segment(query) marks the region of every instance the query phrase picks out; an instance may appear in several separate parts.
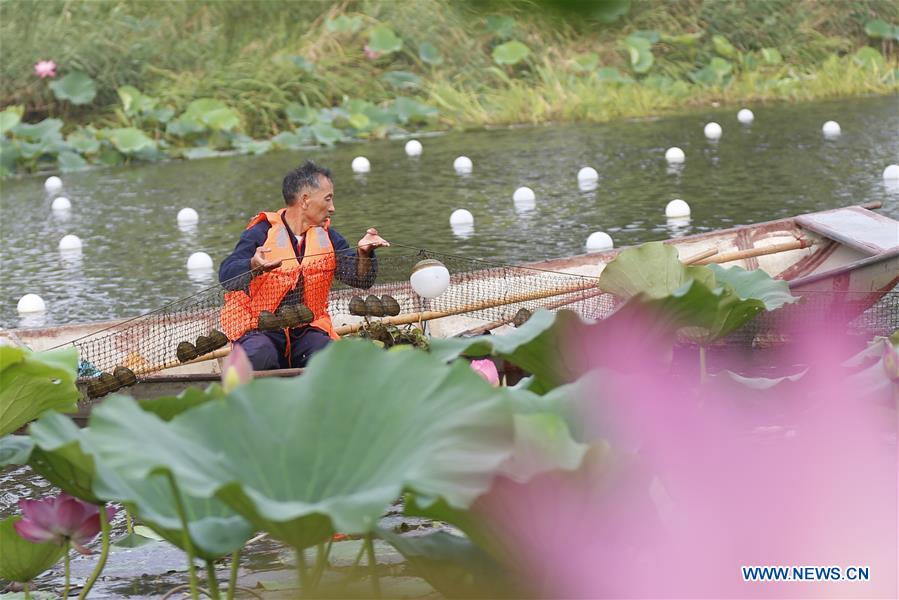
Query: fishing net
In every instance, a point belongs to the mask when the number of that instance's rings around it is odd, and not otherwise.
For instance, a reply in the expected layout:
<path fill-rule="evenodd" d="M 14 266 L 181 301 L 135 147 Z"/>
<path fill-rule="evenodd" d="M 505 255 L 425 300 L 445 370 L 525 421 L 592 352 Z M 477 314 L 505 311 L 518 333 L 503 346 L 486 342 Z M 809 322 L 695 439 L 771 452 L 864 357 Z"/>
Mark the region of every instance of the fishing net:
<path fill-rule="evenodd" d="M 602 318 L 616 306 L 615 298 L 596 289 L 597 266 L 574 269 L 570 272 L 552 271 L 488 262 L 421 250 L 379 256 L 374 265 L 353 255 L 306 255 L 300 264 L 285 262 L 283 268 L 264 274 L 248 272 L 156 310 L 73 341 L 81 356 L 80 377 L 93 380 L 87 391 L 93 396 L 103 395 L 133 381 L 133 377 L 175 367 L 209 354 L 248 333 L 311 325 L 326 331 L 328 314 L 337 334 L 351 333 L 368 320 L 386 318 L 414 325 L 425 319 L 459 317 L 455 334 L 475 325 L 499 325 L 523 318 L 538 308 L 573 310 L 590 319 Z M 450 274 L 446 291 L 433 299 L 423 298 L 414 291 L 408 279 L 416 266 L 428 260 L 441 262 Z"/>
<path fill-rule="evenodd" d="M 336 334 L 351 334 L 368 321 L 384 320 L 413 328 L 423 322 L 452 324 L 438 331 L 442 335 L 482 332 L 496 326 L 522 323 L 535 309 L 572 310 L 587 319 L 600 319 L 611 313 L 620 301 L 595 287 L 600 264 L 588 260 L 558 271 L 502 264 L 421 250 L 401 252 L 383 252 L 374 265 L 353 255 L 314 254 L 266 274 L 246 273 L 146 314 L 73 341 L 81 356 L 80 376 L 89 379 L 88 394 L 98 397 L 134 381 L 134 377 L 180 366 L 195 359 L 215 357 L 212 353 L 248 333 L 311 325 L 327 331 L 329 314 Z M 800 330 L 824 325 L 834 330 L 869 336 L 888 335 L 899 327 L 899 291 L 893 289 L 876 302 L 870 292 L 803 292 L 803 301 L 761 315 L 722 342 L 729 344 L 763 345 L 781 342 Z M 409 282 L 411 274 L 427 260 L 444 264 L 450 276 L 446 291 L 431 300 L 418 295 Z"/>

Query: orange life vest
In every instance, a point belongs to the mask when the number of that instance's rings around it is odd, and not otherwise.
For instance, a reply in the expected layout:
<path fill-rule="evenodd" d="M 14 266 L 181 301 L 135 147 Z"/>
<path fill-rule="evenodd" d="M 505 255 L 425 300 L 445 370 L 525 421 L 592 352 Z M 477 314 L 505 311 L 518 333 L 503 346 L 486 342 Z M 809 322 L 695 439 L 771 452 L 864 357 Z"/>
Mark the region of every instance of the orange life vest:
<path fill-rule="evenodd" d="M 222 329 L 229 339 L 236 340 L 248 331 L 256 328 L 259 315 L 262 311 L 274 312 L 280 305 L 285 295 L 297 285 L 300 275 L 304 276 L 303 300 L 315 316 L 310 325 L 325 332 L 333 339 L 339 339 L 327 310 L 330 290 L 336 268 L 336 258 L 326 226 L 309 228 L 305 233 L 305 251 L 301 261 L 297 261 L 296 254 L 292 247 L 290 234 L 282 219 L 285 208 L 276 212 L 262 212 L 251 220 L 246 230 L 263 221 L 268 221 L 271 225 L 264 245 L 272 251 L 265 256 L 267 260 L 283 260 L 282 265 L 276 269 L 258 274 L 250 281 L 249 292 L 237 291 L 225 293 L 220 318 Z M 287 335 L 288 344 L 291 336 Z"/>

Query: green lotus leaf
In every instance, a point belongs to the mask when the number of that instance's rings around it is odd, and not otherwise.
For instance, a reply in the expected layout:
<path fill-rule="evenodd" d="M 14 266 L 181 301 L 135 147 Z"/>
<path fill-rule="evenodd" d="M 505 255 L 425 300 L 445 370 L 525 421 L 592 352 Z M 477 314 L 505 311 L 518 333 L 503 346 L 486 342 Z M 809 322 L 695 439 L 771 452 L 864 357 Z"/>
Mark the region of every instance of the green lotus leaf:
<path fill-rule="evenodd" d="M 524 325 L 507 334 L 464 338 L 435 339 L 431 341 L 430 353 L 440 360 L 448 361 L 460 356 L 474 357 L 495 356 L 509 361 L 534 375 L 546 390 L 575 379 L 574 371 L 562 359 L 562 346 L 565 335 L 574 328 L 583 324 L 574 312 L 562 310 L 554 313 L 539 308 Z"/>
<path fill-rule="evenodd" d="M 272 142 L 268 140 L 251 140 L 247 142 L 235 143 L 235 147 L 241 152 L 245 154 L 260 155 L 267 153 L 273 146 Z"/>
<path fill-rule="evenodd" d="M 49 543 L 34 543 L 26 540 L 18 535 L 14 528 L 14 524 L 22 518 L 15 516 L 0 521 L 0 578 L 20 582 L 27 582 L 33 579 L 54 565 L 65 554 L 65 547 Z"/>
<path fill-rule="evenodd" d="M 371 124 L 369 117 L 363 113 L 355 113 L 350 115 L 349 122 L 350 126 L 359 131 L 363 131 L 369 128 Z"/>
<path fill-rule="evenodd" d="M 783 63 L 783 58 L 780 52 L 777 48 L 763 48 L 761 51 L 762 58 L 765 63 L 771 65 L 778 65 Z"/>
<path fill-rule="evenodd" d="M 496 470 L 511 453 L 514 427 L 503 392 L 487 384 L 465 364 L 446 365 L 424 352 L 384 352 L 365 342 L 343 339 L 314 356 L 304 377 L 284 380 L 260 379 L 239 387 L 223 399 L 195 407 L 167 423 L 141 410 L 133 400 L 116 395 L 93 411 L 90 428 L 93 445 L 116 472 L 133 481 L 162 471 L 173 473 L 183 492 L 201 498 L 218 497 L 261 529 L 298 548 L 322 542 L 335 530 L 351 534 L 371 532 L 384 509 L 405 489 L 446 500 L 449 505 L 463 509 L 488 488 Z M 354 377 L 334 377 L 351 367 Z"/>
<path fill-rule="evenodd" d="M 203 389 L 190 387 L 176 396 L 164 396 L 141 401 L 140 405 L 143 410 L 154 414 L 167 422 L 189 409 L 212 400 L 224 397 L 225 393 L 221 385 L 214 383 Z"/>
<path fill-rule="evenodd" d="M 0 468 L 12 465 L 22 465 L 26 464 L 34 447 L 34 443 L 28 435 L 16 435 L 10 434 L 0 438 Z"/>
<path fill-rule="evenodd" d="M 34 447 L 28 459 L 28 463 L 33 470 L 58 487 L 73 496 L 94 504 L 102 502 L 94 493 L 92 488 L 96 472 L 94 458 L 82 448 L 83 439 L 81 430 L 71 420 L 58 413 L 45 414 L 30 426 L 29 431 Z"/>
<path fill-rule="evenodd" d="M 76 105 L 82 105 L 90 103 L 95 97 L 97 92 L 95 83 L 92 78 L 83 72 L 76 71 L 50 83 L 49 86 L 57 98 L 61 100 L 66 100 Z"/>
<path fill-rule="evenodd" d="M 438 110 L 435 108 L 411 98 L 400 96 L 395 99 L 392 108 L 400 123 L 419 122 L 424 122 L 437 116 Z"/>
<path fill-rule="evenodd" d="M 648 72 L 654 64 L 654 57 L 651 50 L 652 43 L 644 37 L 632 34 L 624 40 L 625 49 L 628 51 L 632 68 L 636 73 L 641 74 Z"/>
<path fill-rule="evenodd" d="M 193 134 L 205 132 L 207 129 L 206 125 L 198 118 L 193 116 L 183 115 L 167 123 L 166 131 L 169 135 L 173 135 L 177 137 L 185 137 Z"/>
<path fill-rule="evenodd" d="M 149 110 L 144 113 L 144 118 L 149 121 L 161 123 L 168 123 L 174 115 L 175 112 L 173 108 L 167 106 L 165 107 L 157 108 Z"/>
<path fill-rule="evenodd" d="M 131 116 L 149 112 L 155 108 L 156 100 L 150 97 L 145 95 L 136 88 L 129 85 L 118 87 L 117 93 L 122 103 L 125 114 Z"/>
<path fill-rule="evenodd" d="M 80 395 L 75 384 L 77 371 L 78 355 L 76 348 L 67 348 L 40 352 L 4 345 L 0 347 L 0 436 L 12 433 L 48 410 L 71 412 L 77 410 L 77 401 Z"/>
<path fill-rule="evenodd" d="M 58 156 L 58 162 L 61 172 L 65 173 L 78 171 L 86 169 L 89 165 L 85 159 L 77 153 L 68 151 L 63 151 Z"/>
<path fill-rule="evenodd" d="M 180 151 L 181 156 L 186 159 L 191 160 L 202 159 L 225 155 L 223 153 L 207 146 L 201 146 L 197 147 L 187 148 Z"/>
<path fill-rule="evenodd" d="M 737 57 L 739 53 L 737 49 L 733 46 L 727 38 L 721 35 L 712 35 L 712 41 L 715 52 L 721 57 L 733 59 Z"/>
<path fill-rule="evenodd" d="M 29 428 L 34 447 L 27 462 L 33 470 L 71 495 L 93 503 L 108 501 L 123 502 L 146 523 L 171 543 L 183 548 L 182 530 L 170 484 L 163 475 L 154 475 L 130 479 L 118 473 L 99 457 L 89 429 L 79 429 L 72 420 L 56 413 L 47 413 Z M 202 558 L 212 560 L 240 548 L 252 533 L 251 525 L 217 499 L 198 498 L 183 494 L 190 535 L 193 544 Z"/>
<path fill-rule="evenodd" d="M 853 61 L 860 66 L 870 68 L 881 69 L 885 64 L 885 59 L 877 49 L 870 47 L 862 47 L 853 55 Z"/>
<path fill-rule="evenodd" d="M 678 260 L 678 252 L 674 247 L 660 242 L 650 242 L 634 248 L 628 248 L 620 252 L 617 257 L 606 266 L 600 276 L 598 283 L 600 289 L 624 299 L 629 298 L 639 293 L 645 294 L 651 298 L 662 298 L 672 293 L 692 279 L 696 279 L 710 288 L 715 287 L 714 273 L 706 267 L 686 266 Z"/>
<path fill-rule="evenodd" d="M 338 129 L 330 124 L 325 122 L 317 122 L 309 127 L 317 142 L 330 147 L 332 145 L 343 137 L 342 132 Z"/>
<path fill-rule="evenodd" d="M 527 597 L 519 590 L 509 597 L 515 588 L 513 575 L 480 548 L 465 537 L 441 531 L 420 535 L 402 535 L 379 528 L 377 536 L 388 542 L 404 557 L 415 574 L 419 575 L 446 598 L 484 598 Z"/>
<path fill-rule="evenodd" d="M 189 103 L 183 115 L 187 117 L 194 118 L 200 120 L 208 113 L 222 109 L 228 108 L 226 104 L 220 100 L 211 98 L 200 98 Z"/>
<path fill-rule="evenodd" d="M 376 106 L 372 105 L 365 108 L 363 111 L 375 125 L 393 125 L 399 122 L 398 117 L 395 111 Z"/>
<path fill-rule="evenodd" d="M 317 110 L 313 108 L 295 103 L 289 103 L 286 108 L 285 111 L 288 118 L 292 123 L 310 124 L 315 122 L 317 117 Z"/>
<path fill-rule="evenodd" d="M 397 36 L 392 29 L 384 25 L 379 25 L 369 31 L 369 40 L 368 47 L 371 51 L 383 54 L 390 54 L 401 50 L 404 42 Z"/>
<path fill-rule="evenodd" d="M 520 62 L 529 56 L 530 52 L 529 48 L 525 45 L 517 40 L 513 40 L 499 45 L 494 48 L 492 55 L 494 62 L 500 65 L 514 65 Z"/>
<path fill-rule="evenodd" d="M 118 128 L 107 130 L 105 135 L 117 150 L 123 154 L 128 155 L 132 155 L 142 150 L 155 147 L 155 142 L 139 129 L 132 127 L 126 128 Z"/>
<path fill-rule="evenodd" d="M 215 131 L 229 131 L 235 129 L 240 123 L 240 118 L 236 111 L 230 108 L 225 107 L 205 112 L 202 117 L 202 121 L 211 129 Z"/>
<path fill-rule="evenodd" d="M 523 482 L 542 472 L 558 469 L 569 470 L 578 468 L 587 450 L 587 446 L 573 440 L 566 421 L 558 414 L 545 413 L 518 414 L 514 415 L 515 435 L 515 447 L 512 455 L 500 468 L 501 473 L 514 481 Z"/>
<path fill-rule="evenodd" d="M 641 37 L 647 40 L 651 44 L 655 44 L 659 42 L 661 38 L 661 34 L 657 31 L 653 30 L 639 30 L 641 31 L 636 31 L 630 34 L 632 36 Z"/>
<path fill-rule="evenodd" d="M 516 22 L 514 18 L 506 15 L 491 15 L 486 17 L 485 24 L 487 31 L 502 38 L 510 37 L 516 26 Z"/>
<path fill-rule="evenodd" d="M 326 22 L 326 27 L 328 31 L 335 33 L 355 33 L 362 27 L 362 18 L 358 16 L 350 17 L 346 15 L 341 15 L 333 19 L 328 19 Z"/>
<path fill-rule="evenodd" d="M 773 279 L 766 273 L 760 269 L 748 270 L 735 266 L 725 268 L 717 264 L 710 264 L 709 268 L 713 273 L 717 282 L 731 285 L 740 299 L 757 299 L 763 302 L 766 310 L 770 311 L 779 308 L 785 304 L 798 302 L 800 298 L 791 294 L 789 285 L 786 281 Z"/>
<path fill-rule="evenodd" d="M 79 130 L 67 136 L 66 141 L 73 151 L 83 154 L 94 154 L 100 149 L 101 143 L 91 134 L 84 130 Z"/>
<path fill-rule="evenodd" d="M 600 81 L 625 84 L 629 83 L 633 83 L 634 80 L 629 76 L 622 74 L 616 67 L 602 67 L 597 70 L 597 77 Z"/>
<path fill-rule="evenodd" d="M 23 106 L 11 106 L 0 112 L 0 135 L 4 135 L 13 128 L 20 122 L 23 111 Z"/>
<path fill-rule="evenodd" d="M 117 166 L 123 164 L 125 159 L 123 155 L 119 152 L 111 145 L 102 145 L 97 159 L 99 163 L 106 166 Z"/>
<path fill-rule="evenodd" d="M 697 71 L 690 73 L 689 76 L 694 83 L 706 85 L 719 85 L 723 83 L 727 77 L 732 71 L 732 65 L 725 59 L 718 57 L 713 57 L 710 61 L 708 65 Z"/>
<path fill-rule="evenodd" d="M 406 71 L 388 71 L 381 78 L 390 85 L 402 89 L 418 89 L 421 85 L 421 78 L 416 74 Z"/>
<path fill-rule="evenodd" d="M 876 39 L 890 39 L 893 35 L 893 26 L 881 19 L 874 19 L 866 22 L 864 28 L 866 34 L 870 37 Z"/>
<path fill-rule="evenodd" d="M 301 149 L 307 141 L 306 139 L 294 132 L 282 132 L 272 138 L 271 141 L 274 146 L 278 148 L 293 149 Z"/>
<path fill-rule="evenodd" d="M 418 50 L 419 58 L 424 62 L 433 66 L 437 66 L 443 63 L 443 58 L 440 52 L 434 45 L 427 41 L 423 41 L 419 46 Z"/>
<path fill-rule="evenodd" d="M 597 53 L 589 53 L 577 55 L 573 60 L 572 63 L 574 70 L 584 72 L 592 71 L 596 69 L 598 65 L 599 59 Z"/>
<path fill-rule="evenodd" d="M 61 130 L 63 123 L 60 119 L 48 118 L 34 124 L 20 122 L 12 128 L 12 132 L 18 137 L 24 138 L 34 142 L 49 139 L 56 139 L 61 137 Z"/>
<path fill-rule="evenodd" d="M 666 43 L 675 45 L 692 46 L 696 45 L 703 36 L 703 32 L 696 32 L 692 33 L 688 33 L 676 35 L 661 34 L 661 41 Z"/>

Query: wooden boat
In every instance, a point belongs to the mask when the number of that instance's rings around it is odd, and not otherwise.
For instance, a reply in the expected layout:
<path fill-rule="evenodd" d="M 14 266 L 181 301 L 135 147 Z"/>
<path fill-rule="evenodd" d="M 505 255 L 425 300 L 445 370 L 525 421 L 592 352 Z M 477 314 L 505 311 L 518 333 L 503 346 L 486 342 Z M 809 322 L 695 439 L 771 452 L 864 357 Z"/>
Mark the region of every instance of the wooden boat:
<path fill-rule="evenodd" d="M 827 315 L 857 316 L 879 302 L 899 284 L 899 222 L 872 211 L 881 205 L 877 203 L 805 214 L 795 217 L 671 239 L 665 242 L 675 247 L 683 261 L 714 262 L 727 266 L 738 265 L 747 269 L 761 269 L 773 277 L 788 281 L 793 293 L 814 301 Z M 620 250 L 613 250 L 521 265 L 511 276 L 506 268 L 501 278 L 493 268 L 452 275 L 449 291 L 425 306 L 406 282 L 376 285 L 365 293 L 392 293 L 405 307 L 414 306 L 417 310 L 391 319 L 396 323 L 427 322 L 430 336 L 445 337 L 484 329 L 486 309 L 501 306 L 512 315 L 519 306 L 574 309 L 590 317 L 600 317 L 614 308 L 615 301 L 595 289 L 595 279 Z M 222 360 L 202 360 L 183 364 L 173 361 L 165 371 L 145 374 L 128 392 L 140 398 L 176 393 L 190 385 L 201 385 L 219 378 Z M 115 328 L 123 322 L 107 322 L 34 329 L 0 330 L 0 342 L 24 345 L 38 351 L 67 344 L 98 331 Z M 334 290 L 330 308 L 336 327 L 346 333 L 358 327 L 361 318 L 350 315 L 347 306 L 354 289 Z M 563 290 L 546 289 L 545 281 L 539 279 L 549 273 L 566 274 L 585 283 L 578 288 L 570 285 Z M 217 311 L 211 311 L 203 317 L 214 327 L 217 323 Z M 268 374 L 287 377 L 300 370 L 287 370 Z M 490 324 L 502 329 L 511 318 Z M 146 329 L 134 332 L 135 338 L 149 334 Z M 167 328 L 179 326 L 168 319 Z M 122 361 L 128 348 L 122 348 Z"/>

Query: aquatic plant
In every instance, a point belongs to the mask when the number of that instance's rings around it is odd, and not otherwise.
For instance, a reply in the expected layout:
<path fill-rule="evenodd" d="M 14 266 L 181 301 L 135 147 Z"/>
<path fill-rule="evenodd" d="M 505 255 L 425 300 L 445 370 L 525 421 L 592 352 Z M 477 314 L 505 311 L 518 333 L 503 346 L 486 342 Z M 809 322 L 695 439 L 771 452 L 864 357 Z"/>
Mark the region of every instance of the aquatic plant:
<path fill-rule="evenodd" d="M 0 348 L 0 436 L 12 433 L 48 410 L 75 412 L 80 395 L 75 385 L 78 360 L 77 350 L 73 348 L 36 352 L 3 344 Z"/>
<path fill-rule="evenodd" d="M 22 517 L 14 516 L 0 521 L 0 555 L 3 559 L 0 563 L 0 578 L 18 582 L 24 583 L 27 597 L 30 581 L 58 562 L 66 550 L 63 546 L 49 542 L 39 543 L 34 543 L 20 536 L 16 530 L 16 526 L 20 521 Z"/>

